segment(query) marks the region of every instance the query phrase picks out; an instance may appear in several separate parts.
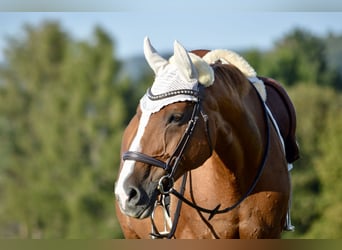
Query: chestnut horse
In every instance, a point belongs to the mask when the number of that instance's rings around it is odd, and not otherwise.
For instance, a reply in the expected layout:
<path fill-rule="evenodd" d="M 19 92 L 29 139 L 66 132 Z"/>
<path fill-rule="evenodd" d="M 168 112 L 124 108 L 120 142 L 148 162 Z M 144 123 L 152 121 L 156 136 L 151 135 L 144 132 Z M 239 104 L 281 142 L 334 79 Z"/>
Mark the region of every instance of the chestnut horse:
<path fill-rule="evenodd" d="M 144 45 L 145 58 L 156 74 L 153 85 L 141 99 L 135 115 L 130 122 L 123 135 L 121 153 L 122 158 L 119 176 L 114 189 L 117 201 L 116 212 L 125 238 L 265 238 L 279 238 L 285 224 L 291 190 L 288 167 L 287 148 L 295 148 L 290 163 L 298 157 L 295 146 L 291 147 L 287 141 L 294 142 L 295 117 L 293 107 L 290 101 L 290 114 L 286 107 L 279 107 L 285 111 L 272 116 L 266 104 L 266 91 L 271 87 L 264 84 L 244 59 L 233 53 L 228 54 L 228 58 L 217 56 L 213 58 L 207 57 L 208 51 L 200 50 L 189 53 L 176 41 L 174 47 L 174 56 L 168 60 L 161 57 L 146 38 Z M 282 122 L 278 129 L 273 117 Z M 281 133 L 284 140 L 278 138 Z M 273 99 L 278 100 L 273 92 Z"/>

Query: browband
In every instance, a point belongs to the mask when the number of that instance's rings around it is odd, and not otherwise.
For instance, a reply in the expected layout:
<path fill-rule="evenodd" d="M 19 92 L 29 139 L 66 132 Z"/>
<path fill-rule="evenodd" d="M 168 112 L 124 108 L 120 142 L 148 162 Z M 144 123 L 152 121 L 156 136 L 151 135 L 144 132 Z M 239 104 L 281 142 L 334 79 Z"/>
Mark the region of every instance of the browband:
<path fill-rule="evenodd" d="M 148 88 L 147 93 L 148 98 L 153 101 L 162 99 L 178 95 L 190 95 L 196 97 L 200 96 L 199 95 L 199 91 L 197 90 L 187 89 L 183 89 L 175 90 L 160 94 L 156 95 L 155 95 L 151 92 L 151 88 Z"/>

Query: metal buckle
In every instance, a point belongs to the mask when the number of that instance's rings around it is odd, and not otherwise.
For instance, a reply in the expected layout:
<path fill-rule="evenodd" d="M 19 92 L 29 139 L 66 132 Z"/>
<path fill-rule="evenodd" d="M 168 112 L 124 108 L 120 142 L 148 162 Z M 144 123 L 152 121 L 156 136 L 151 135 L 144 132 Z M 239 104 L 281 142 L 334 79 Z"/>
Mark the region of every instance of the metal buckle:
<path fill-rule="evenodd" d="M 167 175 L 164 176 L 159 179 L 157 190 L 158 189 L 162 195 L 165 195 L 169 194 L 172 190 L 173 189 L 174 181 L 173 177 L 171 177 Z M 163 181 L 166 180 L 168 181 L 168 186 L 171 187 L 167 190 L 165 192 L 164 187 Z"/>

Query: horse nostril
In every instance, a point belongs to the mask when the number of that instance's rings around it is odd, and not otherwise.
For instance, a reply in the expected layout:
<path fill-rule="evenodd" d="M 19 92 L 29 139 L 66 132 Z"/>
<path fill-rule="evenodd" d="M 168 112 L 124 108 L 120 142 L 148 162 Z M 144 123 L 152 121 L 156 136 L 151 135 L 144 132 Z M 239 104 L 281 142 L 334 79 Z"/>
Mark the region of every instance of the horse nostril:
<path fill-rule="evenodd" d="M 134 187 L 130 187 L 128 194 L 128 202 L 133 203 L 137 203 L 139 200 L 140 195 L 139 195 L 140 193 L 138 189 L 139 188 Z"/>

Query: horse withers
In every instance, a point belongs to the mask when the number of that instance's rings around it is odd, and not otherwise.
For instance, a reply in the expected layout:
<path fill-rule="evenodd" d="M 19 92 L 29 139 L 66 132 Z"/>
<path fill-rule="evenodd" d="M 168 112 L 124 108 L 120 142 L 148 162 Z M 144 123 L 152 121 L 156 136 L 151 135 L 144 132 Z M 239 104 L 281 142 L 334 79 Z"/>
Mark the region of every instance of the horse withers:
<path fill-rule="evenodd" d="M 298 152 L 295 142 L 295 113 L 291 102 L 282 87 L 272 87 L 271 80 L 258 78 L 253 68 L 241 57 L 234 52 L 221 50 L 213 51 L 200 50 L 189 53 L 176 41 L 174 45 L 174 55 L 168 60 L 161 57 L 146 38 L 144 42 L 144 53 L 148 63 L 155 73 L 155 79 L 152 85 L 141 99 L 136 113 L 125 130 L 122 140 L 120 173 L 115 187 L 116 203 L 116 211 L 124 236 L 130 238 L 279 238 L 284 226 L 289 205 L 291 189 L 287 164 L 298 158 Z M 269 99 L 278 105 L 266 105 Z M 278 127 L 274 120 L 281 121 Z M 276 114 L 272 116 L 270 109 Z"/>

